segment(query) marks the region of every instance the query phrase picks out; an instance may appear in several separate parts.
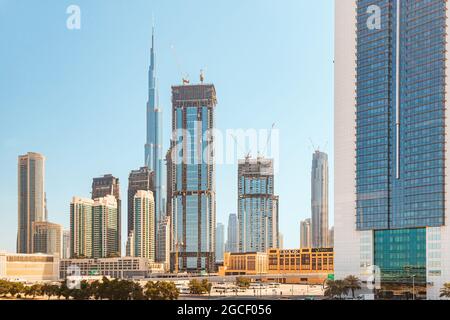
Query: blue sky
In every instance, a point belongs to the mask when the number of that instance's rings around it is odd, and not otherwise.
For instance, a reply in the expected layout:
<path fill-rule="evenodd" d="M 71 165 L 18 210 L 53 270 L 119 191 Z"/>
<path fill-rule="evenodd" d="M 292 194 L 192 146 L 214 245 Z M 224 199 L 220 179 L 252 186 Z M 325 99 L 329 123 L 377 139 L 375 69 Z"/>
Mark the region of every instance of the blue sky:
<path fill-rule="evenodd" d="M 274 122 L 280 133 L 280 169 L 275 181 L 276 192 L 280 197 L 280 230 L 284 235 L 285 247 L 297 247 L 299 243 L 299 221 L 310 216 L 310 172 L 313 149 L 309 139 L 330 154 L 330 177 L 332 177 L 333 111 L 333 0 L 283 0 L 156 0 L 39 0 L 0 0 L 0 250 L 15 251 L 17 220 L 17 156 L 32 150 L 46 155 L 46 187 L 50 221 L 69 227 L 69 205 L 73 195 L 89 197 L 92 177 L 110 173 L 120 177 L 122 198 L 126 199 L 126 185 L 129 171 L 143 165 L 145 136 L 145 107 L 147 99 L 147 78 L 152 20 L 154 15 L 157 32 L 157 58 L 160 101 L 164 111 L 164 144 L 168 146 L 171 120 L 170 85 L 179 84 L 182 76 L 170 45 L 175 46 L 182 70 L 196 80 L 200 69 L 206 69 L 206 80 L 215 84 L 219 102 L 216 112 L 217 127 L 224 130 L 242 128 L 269 129 Z M 217 220 L 226 224 L 229 213 L 237 211 L 237 164 L 217 166 Z M 66 9 L 71 3 L 81 7 L 81 30 L 67 30 L 66 25 Z M 330 205 L 333 193 L 331 178 L 330 191 Z M 331 204 L 330 215 L 332 220 L 333 208 Z M 126 213 L 126 200 L 122 211 Z"/>

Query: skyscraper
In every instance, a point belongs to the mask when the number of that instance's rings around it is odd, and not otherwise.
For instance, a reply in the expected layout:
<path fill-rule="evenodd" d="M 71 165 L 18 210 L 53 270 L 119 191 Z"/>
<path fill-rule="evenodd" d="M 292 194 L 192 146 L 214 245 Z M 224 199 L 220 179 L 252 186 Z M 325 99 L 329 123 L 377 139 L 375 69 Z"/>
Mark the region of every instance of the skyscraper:
<path fill-rule="evenodd" d="M 328 221 L 328 158 L 327 154 L 319 151 L 316 151 L 313 155 L 311 175 L 311 206 L 312 218 L 311 223 L 312 247 L 317 248 L 328 247 L 328 234 L 329 230 Z"/>
<path fill-rule="evenodd" d="M 92 214 L 92 254 L 93 258 L 97 258 L 120 257 L 120 241 L 118 241 L 119 231 L 118 220 L 117 216 L 119 212 L 118 203 L 115 197 L 111 195 L 108 195 L 104 197 L 95 199 Z"/>
<path fill-rule="evenodd" d="M 155 192 L 153 181 L 154 179 L 154 172 L 150 171 L 147 167 L 143 167 L 138 170 L 134 170 L 130 173 L 128 181 L 128 236 L 134 228 L 134 223 L 133 225 L 134 217 L 134 197 L 139 190 Z"/>
<path fill-rule="evenodd" d="M 278 205 L 279 197 L 274 195 L 274 179 L 273 160 L 259 157 L 255 160 L 248 157 L 244 160 L 239 160 L 238 167 L 238 210 L 239 232 L 239 252 L 265 252 L 270 248 L 278 248 L 279 235 L 278 218 Z"/>
<path fill-rule="evenodd" d="M 284 249 L 284 235 L 281 233 L 279 233 L 278 248 L 280 249 Z"/>
<path fill-rule="evenodd" d="M 132 232 L 132 239 L 134 248 L 131 250 L 133 256 L 138 257 L 146 258 L 153 262 L 155 259 L 155 243 L 154 200 L 152 191 L 138 190 L 134 197 L 134 223 L 133 221 L 134 228 Z"/>
<path fill-rule="evenodd" d="M 239 252 L 239 242 L 238 223 L 238 219 L 236 214 L 230 214 L 229 216 L 227 229 L 227 233 L 226 252 L 229 252 L 234 253 Z"/>
<path fill-rule="evenodd" d="M 61 258 L 64 259 L 69 259 L 71 256 L 70 237 L 70 230 L 63 230 L 62 245 L 62 251 Z"/>
<path fill-rule="evenodd" d="M 214 110 L 217 102 L 215 87 L 211 84 L 202 84 L 198 85 L 172 86 L 173 143 L 171 159 L 174 170 L 172 174 L 174 181 L 172 193 L 172 215 L 171 219 L 173 231 L 171 261 L 172 267 L 181 271 L 199 271 L 204 270 L 212 272 L 214 268 L 216 209 L 215 180 L 215 168 L 213 151 L 214 141 L 212 133 L 214 126 Z M 178 255 L 178 261 L 174 260 Z"/>
<path fill-rule="evenodd" d="M 60 225 L 48 222 L 33 222 L 33 253 L 39 253 L 55 255 L 61 255 L 62 228 Z"/>
<path fill-rule="evenodd" d="M 171 227 L 170 216 L 164 216 L 160 221 L 158 227 L 158 231 L 157 233 L 158 237 L 156 240 L 156 262 L 165 264 L 165 268 L 168 269 L 170 266 L 170 261 L 171 239 Z"/>
<path fill-rule="evenodd" d="M 450 3 L 443 0 L 421 1 L 371 1 L 337 0 L 336 5 L 335 82 L 335 275 L 339 279 L 351 274 L 364 279 L 379 270 L 382 289 L 388 286 L 397 294 L 408 291 L 414 295 L 426 291 L 428 299 L 438 299 L 443 284 L 450 281 L 450 227 L 445 223 L 449 216 L 448 204 L 450 199 L 448 172 L 450 165 L 450 149 L 448 145 L 448 130 L 450 122 L 448 103 L 450 90 L 449 83 L 450 40 L 448 12 Z"/>
<path fill-rule="evenodd" d="M 33 222 L 41 222 L 46 220 L 45 211 L 45 191 L 44 187 L 45 167 L 45 157 L 37 153 L 30 152 L 25 155 L 18 156 L 18 224 L 17 247 L 17 253 L 33 253 Z"/>
<path fill-rule="evenodd" d="M 98 258 L 115 257 L 120 256 L 120 250 L 117 239 L 118 235 L 117 214 L 118 214 L 117 201 L 114 196 L 108 195 L 105 197 L 93 200 L 74 197 L 71 203 L 70 225 L 71 239 L 71 257 Z"/>
<path fill-rule="evenodd" d="M 335 226 L 331 227 L 329 231 L 328 242 L 328 247 L 332 248 L 333 246 L 334 248 L 334 227 Z"/>
<path fill-rule="evenodd" d="M 71 236 L 70 240 L 71 252 L 71 258 L 76 258 L 83 257 L 88 258 L 92 257 L 92 217 L 93 207 L 95 203 L 94 200 L 81 198 L 77 197 L 73 197 L 70 207 L 70 230 Z"/>
<path fill-rule="evenodd" d="M 156 80 L 156 68 L 155 45 L 155 41 L 154 28 L 152 31 L 152 43 L 150 55 L 150 65 L 148 73 L 148 100 L 146 109 L 147 119 L 147 134 L 145 148 L 145 165 L 149 170 L 154 172 L 154 188 L 155 210 L 155 222 L 157 226 L 160 218 L 163 214 L 162 209 L 163 208 L 162 201 L 163 196 L 162 193 L 162 167 L 163 163 L 162 152 L 162 111 L 159 104 L 158 92 Z"/>
<path fill-rule="evenodd" d="M 301 221 L 300 226 L 300 248 L 311 248 L 311 244 L 312 240 L 311 235 L 311 219 L 308 218 L 308 219 Z"/>
<path fill-rule="evenodd" d="M 216 262 L 223 262 L 224 256 L 225 245 L 224 242 L 224 225 L 221 223 L 217 223 L 216 230 L 216 256 Z"/>
<path fill-rule="evenodd" d="M 116 217 L 117 221 L 114 223 L 117 227 L 117 235 L 114 235 L 114 237 L 110 237 L 110 239 L 116 239 L 117 243 L 113 245 L 119 249 L 118 253 L 119 257 L 121 253 L 121 207 L 120 186 L 119 179 L 109 174 L 102 177 L 94 178 L 92 185 L 92 199 L 104 198 L 110 195 L 116 199 L 117 212 Z"/>

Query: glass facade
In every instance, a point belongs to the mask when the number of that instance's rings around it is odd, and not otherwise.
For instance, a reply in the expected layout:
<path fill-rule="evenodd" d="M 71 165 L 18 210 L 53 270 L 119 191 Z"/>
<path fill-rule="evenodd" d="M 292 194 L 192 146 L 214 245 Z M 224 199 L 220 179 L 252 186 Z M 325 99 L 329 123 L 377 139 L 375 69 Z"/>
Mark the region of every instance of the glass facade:
<path fill-rule="evenodd" d="M 380 267 L 382 284 L 385 288 L 391 284 L 411 285 L 414 277 L 416 284 L 426 285 L 427 265 L 426 249 L 427 245 L 426 228 L 443 226 L 445 222 L 444 184 L 445 172 L 445 65 L 446 43 L 446 0 L 415 1 L 409 0 L 357 0 L 357 24 L 356 37 L 357 45 L 356 64 L 357 68 L 356 107 L 356 230 L 373 232 L 373 264 Z M 381 10 L 381 26 L 369 26 L 368 22 L 376 13 L 376 7 Z M 370 257 L 371 253 L 364 251 L 364 257 Z M 361 259 L 361 265 L 367 264 L 367 259 Z"/>
<path fill-rule="evenodd" d="M 445 85 L 445 45 L 446 13 L 444 0 L 420 1 L 385 1 L 361 0 L 357 3 L 357 187 L 357 230 L 375 230 L 442 226 L 444 222 L 444 155 L 445 131 L 444 121 L 445 103 L 444 99 Z M 372 5 L 378 5 L 381 10 L 381 28 L 372 30 L 366 26 L 371 13 L 367 9 Z M 399 2 L 401 7 L 397 8 Z"/>
<path fill-rule="evenodd" d="M 426 228 L 417 228 L 415 229 L 404 229 L 375 231 L 374 240 L 374 263 L 381 269 L 381 279 L 383 283 L 395 283 L 412 284 L 413 278 L 416 284 L 426 284 Z"/>
<path fill-rule="evenodd" d="M 214 128 L 214 109 L 216 102 L 214 85 L 195 85 L 190 86 L 173 87 L 173 120 L 174 140 L 172 158 L 174 171 L 173 176 L 174 181 L 171 201 L 173 220 L 173 240 L 172 247 L 178 254 L 178 261 L 174 261 L 176 255 L 172 251 L 172 269 L 174 269 L 173 263 L 177 264 L 179 270 L 200 271 L 205 270 L 212 271 L 214 267 L 215 235 L 215 200 L 214 165 L 212 149 L 213 145 L 213 138 L 210 131 Z"/>
<path fill-rule="evenodd" d="M 238 212 L 239 234 L 239 252 L 265 252 L 271 248 L 278 248 L 278 197 L 274 195 L 274 187 L 273 160 L 260 158 L 256 159 L 247 158 L 239 161 L 238 176 Z"/>

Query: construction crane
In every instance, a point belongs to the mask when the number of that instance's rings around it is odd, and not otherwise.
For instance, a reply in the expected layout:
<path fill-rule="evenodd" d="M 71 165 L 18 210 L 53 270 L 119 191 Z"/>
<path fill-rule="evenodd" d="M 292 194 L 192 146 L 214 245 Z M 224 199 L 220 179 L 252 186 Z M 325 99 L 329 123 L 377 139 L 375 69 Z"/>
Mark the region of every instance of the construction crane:
<path fill-rule="evenodd" d="M 242 152 L 244 154 L 246 153 L 246 157 L 245 157 L 246 159 L 250 158 L 251 150 L 248 151 L 247 154 L 245 150 L 238 141 L 237 138 L 234 134 L 230 134 L 233 139 L 235 142 L 235 143 Z"/>
<path fill-rule="evenodd" d="M 179 272 L 179 252 L 180 246 L 183 247 L 184 245 L 184 243 L 182 242 L 176 242 L 175 246 L 176 250 L 175 255 L 175 274 L 178 274 Z"/>
<path fill-rule="evenodd" d="M 171 45 L 171 48 L 176 62 L 178 71 L 182 76 L 182 84 L 185 85 L 189 84 L 190 82 L 189 78 L 189 74 L 185 73 L 183 74 L 180 61 L 178 58 L 178 56 L 174 45 Z"/>
<path fill-rule="evenodd" d="M 271 129 L 270 129 L 268 137 L 266 143 L 262 152 L 263 153 L 258 152 L 258 157 L 259 157 L 260 153 L 263 157 L 264 155 L 267 150 L 267 146 L 268 148 L 269 143 L 271 140 L 273 129 L 274 129 L 276 124 L 274 123 L 273 122 Z"/>

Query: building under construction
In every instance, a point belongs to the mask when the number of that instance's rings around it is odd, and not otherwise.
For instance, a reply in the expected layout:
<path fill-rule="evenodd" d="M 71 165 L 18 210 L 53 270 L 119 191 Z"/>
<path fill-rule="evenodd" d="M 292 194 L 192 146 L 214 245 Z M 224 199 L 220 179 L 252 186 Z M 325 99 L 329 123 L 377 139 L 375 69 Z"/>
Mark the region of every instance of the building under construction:
<path fill-rule="evenodd" d="M 214 84 L 203 84 L 172 86 L 172 136 L 171 158 L 168 162 L 171 168 L 169 179 L 171 183 L 168 207 L 172 216 L 172 233 L 171 270 L 178 272 L 214 272 L 215 258 L 215 235 L 216 213 L 215 172 L 213 149 L 214 142 L 213 137 L 209 134 L 214 127 L 214 111 L 217 102 Z"/>

